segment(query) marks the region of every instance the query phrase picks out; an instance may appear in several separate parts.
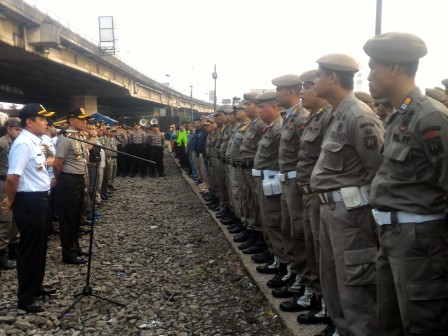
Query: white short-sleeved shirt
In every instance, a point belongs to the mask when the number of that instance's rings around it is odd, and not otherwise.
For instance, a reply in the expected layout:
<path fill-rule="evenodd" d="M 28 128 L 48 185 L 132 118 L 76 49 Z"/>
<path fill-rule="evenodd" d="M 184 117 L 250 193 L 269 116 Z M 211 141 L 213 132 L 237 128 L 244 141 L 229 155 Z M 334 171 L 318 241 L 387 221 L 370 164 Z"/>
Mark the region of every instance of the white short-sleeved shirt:
<path fill-rule="evenodd" d="M 19 185 L 17 191 L 18 192 L 39 192 L 48 191 L 50 188 L 50 178 L 46 166 L 46 160 L 41 148 L 41 139 L 35 135 L 24 129 L 23 129 L 20 135 L 14 141 L 9 154 L 9 165 L 8 174 L 20 175 Z"/>

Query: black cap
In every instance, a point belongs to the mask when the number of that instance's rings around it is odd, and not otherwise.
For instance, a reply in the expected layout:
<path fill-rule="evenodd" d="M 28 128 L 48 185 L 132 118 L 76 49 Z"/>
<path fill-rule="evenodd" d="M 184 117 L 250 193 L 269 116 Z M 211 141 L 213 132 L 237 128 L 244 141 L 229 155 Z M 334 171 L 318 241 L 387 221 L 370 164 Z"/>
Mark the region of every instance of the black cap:
<path fill-rule="evenodd" d="M 41 105 L 36 103 L 33 103 L 25 105 L 20 111 L 19 116 L 20 120 L 25 120 L 29 118 L 36 117 L 44 117 L 44 118 L 53 116 L 56 112 L 49 112 Z"/>
<path fill-rule="evenodd" d="M 81 107 L 77 107 L 77 108 L 72 109 L 67 116 L 67 119 L 72 118 L 76 118 L 84 120 L 89 119 L 91 119 L 91 116 L 86 113 L 85 109 Z"/>

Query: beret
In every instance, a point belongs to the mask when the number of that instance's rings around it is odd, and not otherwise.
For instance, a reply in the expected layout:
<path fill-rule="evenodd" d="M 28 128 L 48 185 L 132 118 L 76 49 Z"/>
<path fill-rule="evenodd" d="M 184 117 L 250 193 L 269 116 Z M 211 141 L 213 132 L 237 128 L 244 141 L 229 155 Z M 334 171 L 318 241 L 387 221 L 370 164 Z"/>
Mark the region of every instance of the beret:
<path fill-rule="evenodd" d="M 244 93 L 243 96 L 244 100 L 254 102 L 252 103 L 257 103 L 257 100 L 256 99 L 258 95 L 258 93 L 252 92 L 248 93 Z"/>
<path fill-rule="evenodd" d="M 361 91 L 357 91 L 353 93 L 357 96 L 355 97 L 362 101 L 366 103 L 370 103 L 373 102 L 373 98 L 372 97 L 369 93 Z"/>
<path fill-rule="evenodd" d="M 315 69 L 304 72 L 300 76 L 300 77 L 303 82 L 307 82 L 315 84 L 314 83 L 314 82 L 317 77 L 317 70 Z"/>
<path fill-rule="evenodd" d="M 7 122 L 6 123 L 7 126 L 12 127 L 21 127 L 21 120 L 18 118 L 8 118 Z"/>
<path fill-rule="evenodd" d="M 320 66 L 333 71 L 344 72 L 355 73 L 359 71 L 359 66 L 357 62 L 351 57 L 347 55 L 343 54 L 329 54 L 321 57 L 316 61 Z"/>
<path fill-rule="evenodd" d="M 276 98 L 276 92 L 266 92 L 257 96 L 257 104 L 258 104 L 269 101 L 274 101 Z"/>
<path fill-rule="evenodd" d="M 425 42 L 414 34 L 397 32 L 389 32 L 391 33 L 380 34 L 370 39 L 364 44 L 363 48 L 366 54 L 375 60 L 382 62 L 397 64 L 403 64 L 419 60 L 421 58 L 427 54 L 427 48 Z"/>
<path fill-rule="evenodd" d="M 215 111 L 219 112 L 223 112 L 227 114 L 229 114 L 233 112 L 233 106 L 231 105 L 223 105 L 221 106 Z"/>
<path fill-rule="evenodd" d="M 430 88 L 426 88 L 425 91 L 426 96 L 430 97 L 440 102 L 444 102 L 446 98 L 444 92 L 443 92 L 439 90 Z"/>
<path fill-rule="evenodd" d="M 289 87 L 301 85 L 302 83 L 300 76 L 292 74 L 288 74 L 283 76 L 272 79 L 271 83 L 277 87 Z"/>

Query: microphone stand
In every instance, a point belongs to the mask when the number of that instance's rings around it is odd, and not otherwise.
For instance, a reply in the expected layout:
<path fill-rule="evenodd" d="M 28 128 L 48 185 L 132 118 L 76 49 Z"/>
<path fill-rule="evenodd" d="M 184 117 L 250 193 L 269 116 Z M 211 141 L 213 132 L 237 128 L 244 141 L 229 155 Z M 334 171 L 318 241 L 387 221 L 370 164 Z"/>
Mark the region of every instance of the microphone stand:
<path fill-rule="evenodd" d="M 73 296 L 76 298 L 72 304 L 57 317 L 60 319 L 66 315 L 70 311 L 74 308 L 76 304 L 80 302 L 83 298 L 92 296 L 109 302 L 122 307 L 125 307 L 126 305 L 117 301 L 101 296 L 93 292 L 93 290 L 90 284 L 93 242 L 94 232 L 95 215 L 94 217 L 96 202 L 96 197 L 92 197 L 91 212 L 91 217 L 90 221 L 91 227 L 89 239 L 88 259 L 86 279 L 85 284 L 82 290 Z M 106 147 L 100 145 L 76 138 L 73 138 L 73 140 L 82 142 L 107 150 L 132 157 L 141 160 L 149 162 L 151 164 L 155 164 L 155 162 L 150 160 L 143 159 L 143 158 L 118 151 L 109 149 Z M 99 162 L 96 162 L 94 179 L 92 192 L 94 193 L 96 191 L 98 182 L 98 176 Z M 61 132 L 61 134 L 65 134 Z"/>

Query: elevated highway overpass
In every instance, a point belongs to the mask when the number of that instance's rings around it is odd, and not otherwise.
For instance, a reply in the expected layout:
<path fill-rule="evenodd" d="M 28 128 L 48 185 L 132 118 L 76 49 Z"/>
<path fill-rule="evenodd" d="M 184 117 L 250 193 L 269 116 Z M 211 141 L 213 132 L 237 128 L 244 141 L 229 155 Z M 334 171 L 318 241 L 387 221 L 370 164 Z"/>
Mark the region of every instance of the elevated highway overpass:
<path fill-rule="evenodd" d="M 39 102 L 49 109 L 53 109 L 62 115 L 74 106 L 84 106 L 90 114 L 97 112 L 119 119 L 125 117 L 144 117 L 164 115 L 171 116 L 180 113 L 208 113 L 213 111 L 213 104 L 192 98 L 149 78 L 126 64 L 114 56 L 101 54 L 100 47 L 67 28 L 54 19 L 21 0 L 0 0 L 0 101 L 7 101 L 16 103 Z"/>

